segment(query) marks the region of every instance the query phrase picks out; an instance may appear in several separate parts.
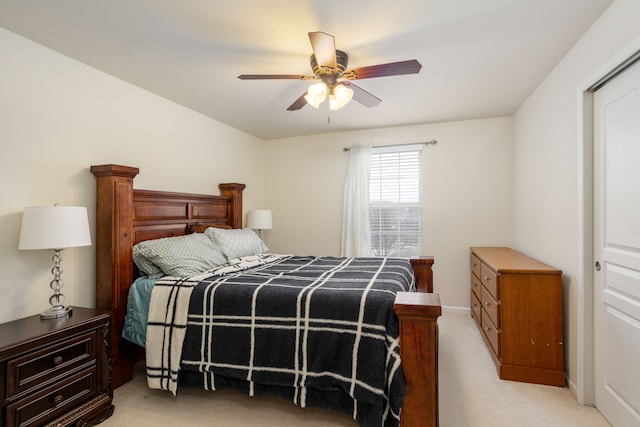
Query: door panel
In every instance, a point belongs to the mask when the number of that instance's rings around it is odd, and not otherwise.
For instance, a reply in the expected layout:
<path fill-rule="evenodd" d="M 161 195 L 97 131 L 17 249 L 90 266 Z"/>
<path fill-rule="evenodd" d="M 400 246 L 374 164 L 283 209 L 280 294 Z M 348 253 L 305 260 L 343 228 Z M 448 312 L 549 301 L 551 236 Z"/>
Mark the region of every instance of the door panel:
<path fill-rule="evenodd" d="M 625 407 L 628 406 L 629 411 L 636 412 L 640 405 L 640 394 L 636 392 L 640 379 L 640 369 L 629 369 L 629 367 L 638 366 L 633 342 L 640 342 L 640 323 L 637 319 L 630 317 L 610 306 L 606 307 L 605 346 L 617 349 L 607 353 L 605 364 L 606 392 L 610 394 Z M 613 426 L 626 424 L 619 423 Z M 627 425 L 639 425 L 636 423 Z"/>

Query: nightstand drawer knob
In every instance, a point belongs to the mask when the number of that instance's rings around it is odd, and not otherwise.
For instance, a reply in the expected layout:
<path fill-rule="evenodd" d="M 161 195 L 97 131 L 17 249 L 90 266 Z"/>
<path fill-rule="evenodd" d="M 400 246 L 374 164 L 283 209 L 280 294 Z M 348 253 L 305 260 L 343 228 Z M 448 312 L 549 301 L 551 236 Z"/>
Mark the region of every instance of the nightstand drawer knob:
<path fill-rule="evenodd" d="M 53 362 L 56 366 L 61 364 L 63 361 L 63 357 L 58 355 L 53 358 Z"/>
<path fill-rule="evenodd" d="M 60 394 L 53 396 L 53 401 L 56 405 L 62 402 L 63 398 L 64 397 Z"/>

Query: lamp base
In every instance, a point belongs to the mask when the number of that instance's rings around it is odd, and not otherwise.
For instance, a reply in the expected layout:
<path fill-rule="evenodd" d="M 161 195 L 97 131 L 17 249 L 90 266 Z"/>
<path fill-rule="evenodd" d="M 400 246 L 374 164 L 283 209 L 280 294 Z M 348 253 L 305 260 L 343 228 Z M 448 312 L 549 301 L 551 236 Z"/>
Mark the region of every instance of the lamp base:
<path fill-rule="evenodd" d="M 63 317 L 70 317 L 72 314 L 72 307 L 57 306 L 53 306 L 40 314 L 40 319 L 51 319 Z"/>

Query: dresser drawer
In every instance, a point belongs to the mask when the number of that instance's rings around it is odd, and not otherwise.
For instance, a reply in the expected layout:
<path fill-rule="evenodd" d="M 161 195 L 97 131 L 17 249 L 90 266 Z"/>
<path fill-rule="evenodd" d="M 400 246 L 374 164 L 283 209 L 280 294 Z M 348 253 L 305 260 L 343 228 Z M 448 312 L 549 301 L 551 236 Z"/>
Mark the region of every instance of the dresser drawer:
<path fill-rule="evenodd" d="M 483 308 L 481 316 L 481 323 L 482 329 L 490 344 L 495 354 L 500 358 L 501 354 L 500 332 L 493 323 Z"/>
<path fill-rule="evenodd" d="M 481 276 L 481 261 L 472 253 L 470 256 L 470 266 L 472 273 L 479 277 Z"/>
<path fill-rule="evenodd" d="M 96 364 L 96 357 L 95 332 L 90 332 L 36 350 L 8 360 L 6 365 L 7 369 L 7 398 L 16 395 L 33 387 L 40 387 L 45 384 L 61 377 L 66 377 L 74 371 Z"/>
<path fill-rule="evenodd" d="M 495 300 L 500 300 L 498 281 L 498 277 L 489 267 L 482 263 L 481 266 L 481 272 L 480 279 L 484 287 L 491 293 Z"/>
<path fill-rule="evenodd" d="M 23 398 L 7 405 L 6 410 L 6 427 L 21 427 L 40 426 L 47 422 L 51 421 L 88 400 L 96 393 L 96 370 L 95 366 L 90 369 L 84 370 L 42 390 L 32 394 L 28 394 Z"/>
<path fill-rule="evenodd" d="M 481 321 L 481 305 L 479 300 L 475 293 L 472 291 L 470 291 L 470 300 L 471 314 L 476 320 L 479 324 Z"/>
<path fill-rule="evenodd" d="M 483 285 L 481 295 L 481 301 L 482 307 L 495 325 L 499 330 L 501 326 L 499 304 L 495 300 Z"/>
<path fill-rule="evenodd" d="M 476 277 L 476 275 L 472 273 L 471 276 L 471 289 L 478 299 L 482 298 L 481 297 L 481 290 L 482 286 L 480 281 L 478 277 Z"/>

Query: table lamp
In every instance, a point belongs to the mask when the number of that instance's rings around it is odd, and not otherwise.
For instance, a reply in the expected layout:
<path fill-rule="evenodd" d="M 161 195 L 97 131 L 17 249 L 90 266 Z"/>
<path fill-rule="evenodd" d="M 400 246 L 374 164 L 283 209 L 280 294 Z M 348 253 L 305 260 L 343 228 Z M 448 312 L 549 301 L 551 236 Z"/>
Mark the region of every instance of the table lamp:
<path fill-rule="evenodd" d="M 262 230 L 272 229 L 272 215 L 271 210 L 258 209 L 249 211 L 247 221 L 247 227 L 258 231 L 258 234 L 261 240 L 262 238 Z"/>
<path fill-rule="evenodd" d="M 67 317 L 72 314 L 72 309 L 63 305 L 64 297 L 60 290 L 63 286 L 63 282 L 60 277 L 63 271 L 61 265 L 61 251 L 66 248 L 86 246 L 91 245 L 91 240 L 86 207 L 60 206 L 56 205 L 43 207 L 28 207 L 24 209 L 19 244 L 19 250 L 30 250 L 53 249 L 53 267 L 51 271 L 54 277 L 50 284 L 53 294 L 49 299 L 50 308 L 39 315 L 44 319 L 49 319 L 61 317 Z"/>

